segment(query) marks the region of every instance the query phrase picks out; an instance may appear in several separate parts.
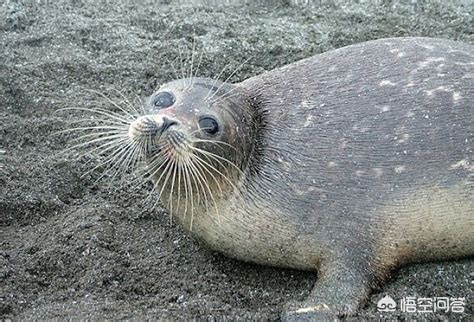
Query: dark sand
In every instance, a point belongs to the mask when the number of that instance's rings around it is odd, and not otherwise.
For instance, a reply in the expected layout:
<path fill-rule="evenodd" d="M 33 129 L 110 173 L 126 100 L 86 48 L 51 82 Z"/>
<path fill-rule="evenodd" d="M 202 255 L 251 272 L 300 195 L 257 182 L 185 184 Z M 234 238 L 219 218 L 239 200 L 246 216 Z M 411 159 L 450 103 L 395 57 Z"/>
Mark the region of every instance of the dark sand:
<path fill-rule="evenodd" d="M 56 131 L 67 128 L 80 113 L 52 114 L 55 110 L 66 107 L 111 106 L 87 90 L 94 89 L 116 98 L 110 87 L 116 88 L 132 99 L 149 95 L 157 85 L 176 77 L 169 63 L 180 56 L 190 58 L 194 34 L 197 53 L 204 53 L 199 75 L 215 77 L 229 63 L 229 68 L 221 75 L 223 80 L 248 57 L 253 57 L 231 79 L 236 81 L 311 55 L 346 45 L 377 38 L 399 36 L 428 36 L 449 38 L 472 43 L 474 27 L 472 9 L 455 4 L 433 4 L 421 0 L 419 4 L 393 5 L 393 1 L 383 1 L 386 6 L 350 5 L 239 7 L 159 5 L 150 1 L 141 4 L 96 4 L 92 1 L 52 1 L 47 5 L 22 5 L 14 1 L 2 0 L 0 7 L 0 291 L 0 318 L 51 318 L 55 317 L 110 318 L 148 317 L 153 318 L 262 318 L 277 319 L 285 303 L 291 299 L 302 300 L 308 295 L 317 277 L 312 273 L 262 267 L 232 260 L 210 251 L 184 234 L 159 207 L 153 211 L 144 206 L 151 184 L 136 185 L 132 173 L 122 181 L 108 177 L 98 180 L 102 169 L 80 177 L 99 162 L 90 155 L 79 157 L 77 152 L 59 154 L 66 146 L 70 146 L 73 135 L 52 135 Z M 413 265 L 399 270 L 383 288 L 375 292 L 358 317 L 370 318 L 383 316 L 376 311 L 376 304 L 386 293 L 398 300 L 404 296 L 427 297 L 439 296 L 468 297 L 465 314 L 404 314 L 397 310 L 391 317 L 468 318 L 472 313 L 472 298 L 474 262 L 471 258 L 452 262 Z M 178 61 L 173 64 L 180 70 Z M 28 3 L 46 1 L 22 1 Z"/>

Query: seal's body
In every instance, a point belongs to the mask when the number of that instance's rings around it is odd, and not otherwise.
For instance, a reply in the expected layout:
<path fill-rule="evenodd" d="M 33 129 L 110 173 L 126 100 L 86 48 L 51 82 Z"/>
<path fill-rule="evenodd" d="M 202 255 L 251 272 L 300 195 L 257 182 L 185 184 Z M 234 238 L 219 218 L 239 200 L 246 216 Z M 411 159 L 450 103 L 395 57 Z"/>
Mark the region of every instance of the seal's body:
<path fill-rule="evenodd" d="M 371 289 L 385 278 L 392 268 L 407 262 L 453 258 L 474 254 L 474 169 L 473 158 L 474 122 L 474 50 L 472 46 L 447 40 L 423 38 L 401 38 L 372 41 L 327 52 L 263 74 L 233 85 L 200 78 L 180 80 L 163 85 L 150 100 L 148 115 L 140 117 L 130 126 L 129 135 L 132 140 L 147 138 L 155 148 L 145 150 L 150 172 L 160 192 L 163 203 L 177 220 L 212 248 L 232 257 L 261 264 L 318 271 L 318 280 L 309 301 L 289 306 L 292 314 L 323 313 L 352 314 L 367 297 Z"/>

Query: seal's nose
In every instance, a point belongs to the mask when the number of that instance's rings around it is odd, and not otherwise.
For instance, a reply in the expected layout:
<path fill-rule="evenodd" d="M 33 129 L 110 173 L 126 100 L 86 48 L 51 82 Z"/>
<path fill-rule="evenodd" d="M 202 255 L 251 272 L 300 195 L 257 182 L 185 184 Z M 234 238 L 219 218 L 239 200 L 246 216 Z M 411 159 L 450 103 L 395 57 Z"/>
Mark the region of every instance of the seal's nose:
<path fill-rule="evenodd" d="M 160 135 L 172 126 L 178 124 L 178 122 L 167 117 L 153 116 L 142 116 L 131 123 L 128 131 L 128 135 L 131 140 L 143 139 Z"/>
<path fill-rule="evenodd" d="M 163 120 L 161 128 L 161 132 L 163 132 L 167 130 L 170 127 L 177 124 L 177 122 L 166 117 L 163 117 Z"/>

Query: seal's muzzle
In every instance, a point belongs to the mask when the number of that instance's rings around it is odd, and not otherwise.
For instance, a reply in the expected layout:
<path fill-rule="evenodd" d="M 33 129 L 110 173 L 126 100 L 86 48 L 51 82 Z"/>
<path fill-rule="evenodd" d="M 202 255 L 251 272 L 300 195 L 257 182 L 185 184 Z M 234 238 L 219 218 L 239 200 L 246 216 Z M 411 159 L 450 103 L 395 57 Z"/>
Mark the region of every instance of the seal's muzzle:
<path fill-rule="evenodd" d="M 167 117 L 158 115 L 154 115 L 152 116 L 149 115 L 140 117 L 131 123 L 128 131 L 128 135 L 131 140 L 139 141 L 157 137 L 159 136 L 167 130 L 172 126 L 178 124 L 178 122 Z"/>

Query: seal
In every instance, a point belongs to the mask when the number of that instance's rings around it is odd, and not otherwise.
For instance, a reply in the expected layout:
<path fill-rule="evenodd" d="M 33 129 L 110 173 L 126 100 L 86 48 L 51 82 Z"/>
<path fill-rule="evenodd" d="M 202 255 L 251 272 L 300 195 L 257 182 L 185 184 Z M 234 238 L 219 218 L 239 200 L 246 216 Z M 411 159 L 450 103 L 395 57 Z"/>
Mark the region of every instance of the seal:
<path fill-rule="evenodd" d="M 287 318 L 354 315 L 367 299 L 371 291 L 382 284 L 396 267 L 413 262 L 452 259 L 474 254 L 474 180 L 473 149 L 474 47 L 463 43 L 440 39 L 420 38 L 394 38 L 371 41 L 326 52 L 265 73 L 236 84 L 195 77 L 177 80 L 162 85 L 122 133 L 137 159 L 142 158 L 164 205 L 172 216 L 195 237 L 214 249 L 234 258 L 264 265 L 317 271 L 318 279 L 308 300 L 298 303 L 290 303 L 282 315 Z"/>

